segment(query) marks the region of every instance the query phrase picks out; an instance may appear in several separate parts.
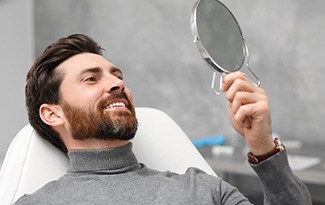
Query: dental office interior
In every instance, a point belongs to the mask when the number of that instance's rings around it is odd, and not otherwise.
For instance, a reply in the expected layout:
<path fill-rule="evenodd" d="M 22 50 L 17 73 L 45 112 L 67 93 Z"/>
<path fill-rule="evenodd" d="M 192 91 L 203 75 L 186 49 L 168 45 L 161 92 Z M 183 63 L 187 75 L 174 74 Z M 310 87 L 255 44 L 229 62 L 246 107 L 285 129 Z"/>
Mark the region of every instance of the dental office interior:
<path fill-rule="evenodd" d="M 190 17 L 195 0 L 143 0 L 139 1 L 127 0 L 96 0 L 0 0 L 0 20 L 1 24 L 0 43 L 1 73 L 0 77 L 1 105 L 0 131 L 1 129 L 0 160 L 1 165 L 11 141 L 21 128 L 28 123 L 24 100 L 25 77 L 35 58 L 43 51 L 45 47 L 59 38 L 74 33 L 82 33 L 90 36 L 100 43 L 105 49 L 104 55 L 123 70 L 127 85 L 132 91 L 136 107 L 153 107 L 163 111 L 173 118 L 189 137 L 193 141 L 212 138 L 222 139 L 220 144 L 211 144 L 198 148 L 218 175 L 234 185 L 251 200 L 257 204 L 262 204 L 263 194 L 257 177 L 245 162 L 245 154 L 247 150 L 242 140 L 234 131 L 228 119 L 225 95 L 217 96 L 209 89 L 213 72 L 202 58 L 194 43 L 190 25 Z M 307 185 L 311 193 L 314 204 L 325 204 L 325 142 L 324 131 L 325 109 L 324 81 L 325 69 L 324 65 L 325 51 L 325 1 L 319 0 L 310 1 L 306 0 L 252 0 L 248 1 L 236 0 L 222 0 L 236 18 L 241 28 L 250 52 L 249 64 L 261 81 L 261 85 L 268 93 L 270 102 L 273 131 L 274 135 L 280 137 L 288 152 L 290 165 L 293 170 Z"/>

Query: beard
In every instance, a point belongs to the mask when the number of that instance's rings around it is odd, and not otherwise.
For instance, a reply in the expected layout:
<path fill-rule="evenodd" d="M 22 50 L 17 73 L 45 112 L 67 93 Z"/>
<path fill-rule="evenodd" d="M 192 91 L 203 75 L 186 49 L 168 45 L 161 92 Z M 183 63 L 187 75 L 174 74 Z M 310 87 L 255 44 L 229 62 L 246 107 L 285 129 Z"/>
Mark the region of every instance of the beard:
<path fill-rule="evenodd" d="M 85 107 L 80 107 L 74 106 L 64 101 L 62 103 L 62 108 L 65 115 L 70 125 L 70 129 L 72 137 L 77 140 L 93 139 L 104 140 L 128 140 L 133 139 L 137 130 L 138 123 L 135 114 L 135 110 L 133 104 L 128 100 L 127 96 L 123 93 L 119 94 L 114 94 L 107 98 L 100 101 L 97 108 Z M 128 111 L 122 110 L 124 111 L 104 112 L 104 107 L 109 101 L 115 99 L 126 99 L 127 101 L 126 107 L 128 108 Z"/>

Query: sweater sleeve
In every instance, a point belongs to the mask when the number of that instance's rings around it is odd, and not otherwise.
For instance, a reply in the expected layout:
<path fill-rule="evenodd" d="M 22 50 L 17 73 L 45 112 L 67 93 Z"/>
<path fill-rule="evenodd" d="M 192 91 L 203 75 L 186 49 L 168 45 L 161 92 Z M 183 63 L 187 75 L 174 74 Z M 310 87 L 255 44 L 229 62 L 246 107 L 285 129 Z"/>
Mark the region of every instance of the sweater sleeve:
<path fill-rule="evenodd" d="M 253 169 L 257 174 L 263 186 L 264 192 L 264 204 L 284 204 L 288 205 L 292 204 L 297 205 L 307 205 L 312 204 L 310 195 L 309 191 L 303 182 L 299 178 L 295 176 L 291 169 L 289 165 L 286 150 L 278 153 L 264 161 L 258 164 L 250 164 Z"/>

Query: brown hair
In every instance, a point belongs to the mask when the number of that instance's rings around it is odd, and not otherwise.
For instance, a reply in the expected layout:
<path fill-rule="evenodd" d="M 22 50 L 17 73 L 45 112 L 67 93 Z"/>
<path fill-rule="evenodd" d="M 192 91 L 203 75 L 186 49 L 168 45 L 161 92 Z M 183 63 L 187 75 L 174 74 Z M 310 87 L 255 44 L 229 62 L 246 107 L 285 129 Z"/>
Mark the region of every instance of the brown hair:
<path fill-rule="evenodd" d="M 63 152 L 67 152 L 67 149 L 63 142 L 56 131 L 42 121 L 39 115 L 39 109 L 41 105 L 45 103 L 52 104 L 58 104 L 60 99 L 59 89 L 64 75 L 56 72 L 55 68 L 63 62 L 74 55 L 87 52 L 102 55 L 102 49 L 96 42 L 86 35 L 78 34 L 74 34 L 64 38 L 62 38 L 46 48 L 42 54 L 37 58 L 29 71 L 27 75 L 25 91 L 26 103 L 29 121 L 30 123 L 40 135 L 42 137 L 47 140 Z"/>

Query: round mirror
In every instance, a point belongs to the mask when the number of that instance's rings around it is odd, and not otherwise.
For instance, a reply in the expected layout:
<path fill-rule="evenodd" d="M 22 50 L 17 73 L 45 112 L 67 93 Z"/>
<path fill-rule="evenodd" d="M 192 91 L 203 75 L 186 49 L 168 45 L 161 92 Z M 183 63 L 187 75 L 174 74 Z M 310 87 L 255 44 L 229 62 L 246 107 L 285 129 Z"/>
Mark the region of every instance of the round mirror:
<path fill-rule="evenodd" d="M 210 58 L 208 63 L 213 62 L 212 68 L 216 69 L 217 71 L 232 72 L 239 70 L 243 66 L 245 58 L 245 51 L 243 35 L 239 26 L 236 20 L 230 11 L 221 2 L 214 0 L 202 0 L 197 3 L 194 15 L 195 20 L 193 24 L 196 28 L 195 30 L 196 42 L 201 44 L 206 53 L 205 56 L 209 56 Z"/>
<path fill-rule="evenodd" d="M 253 84 L 259 85 L 260 83 L 257 77 L 248 66 L 248 60 L 249 56 L 248 49 L 243 36 L 242 32 L 238 23 L 234 16 L 224 4 L 217 0 L 200 0 L 195 3 L 191 17 L 191 24 L 192 32 L 194 36 L 194 40 L 202 56 L 208 64 L 213 70 L 225 74 L 237 71 L 244 66 L 246 66 L 258 82 Z M 215 74 L 214 72 L 212 84 L 212 88 L 214 88 Z M 221 75 L 221 81 L 223 75 Z"/>

